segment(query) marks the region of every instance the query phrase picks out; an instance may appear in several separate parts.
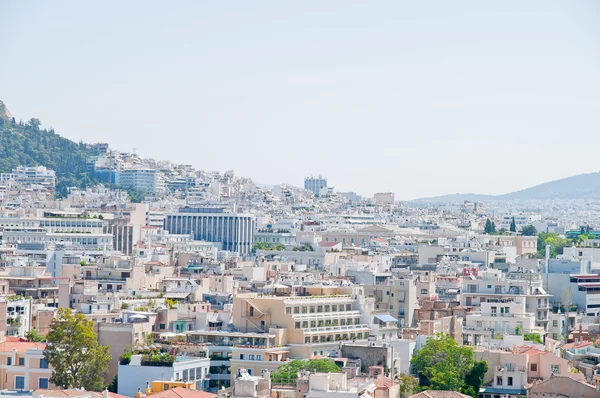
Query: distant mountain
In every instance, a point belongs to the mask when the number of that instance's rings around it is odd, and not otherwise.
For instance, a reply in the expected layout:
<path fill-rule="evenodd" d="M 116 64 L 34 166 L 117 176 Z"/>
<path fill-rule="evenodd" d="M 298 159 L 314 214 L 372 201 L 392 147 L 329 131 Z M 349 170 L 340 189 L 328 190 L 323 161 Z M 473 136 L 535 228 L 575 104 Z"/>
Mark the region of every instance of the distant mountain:
<path fill-rule="evenodd" d="M 58 196 L 66 196 L 68 186 L 86 187 L 97 182 L 96 177 L 86 169 L 87 152 L 85 144 L 71 141 L 56 134 L 53 129 L 40 129 L 40 120 L 33 118 L 25 123 L 14 119 L 2 101 L 0 101 L 0 171 L 5 173 L 20 165 L 27 166 L 44 166 L 55 171 L 57 176 L 57 184 L 56 191 Z"/>
<path fill-rule="evenodd" d="M 456 202 L 468 200 L 475 201 L 525 200 L 541 200 L 564 199 L 600 199 L 600 172 L 583 174 L 552 181 L 514 192 L 501 195 L 461 194 L 454 194 L 417 199 L 415 202 L 419 201 L 424 202 Z"/>

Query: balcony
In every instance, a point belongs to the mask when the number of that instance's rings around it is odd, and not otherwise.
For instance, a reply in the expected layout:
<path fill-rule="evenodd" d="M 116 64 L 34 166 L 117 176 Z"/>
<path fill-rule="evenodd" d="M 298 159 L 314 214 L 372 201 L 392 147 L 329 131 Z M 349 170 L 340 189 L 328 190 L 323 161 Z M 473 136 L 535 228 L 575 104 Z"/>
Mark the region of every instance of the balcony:
<path fill-rule="evenodd" d="M 495 371 L 498 372 L 517 372 L 524 373 L 527 371 L 525 366 L 516 366 L 513 364 L 506 364 L 504 365 L 498 365 L 495 367 Z"/>
<path fill-rule="evenodd" d="M 333 333 L 336 333 L 350 331 L 370 331 L 369 325 L 365 324 L 359 324 L 357 325 L 346 325 L 340 326 L 320 327 L 305 329 L 304 330 L 305 335 L 308 334 Z"/>
<path fill-rule="evenodd" d="M 290 297 L 285 299 L 285 304 L 302 305 L 314 304 L 317 305 L 323 305 L 326 303 L 352 303 L 354 301 L 350 295 L 325 295 L 323 296 L 300 296 Z"/>

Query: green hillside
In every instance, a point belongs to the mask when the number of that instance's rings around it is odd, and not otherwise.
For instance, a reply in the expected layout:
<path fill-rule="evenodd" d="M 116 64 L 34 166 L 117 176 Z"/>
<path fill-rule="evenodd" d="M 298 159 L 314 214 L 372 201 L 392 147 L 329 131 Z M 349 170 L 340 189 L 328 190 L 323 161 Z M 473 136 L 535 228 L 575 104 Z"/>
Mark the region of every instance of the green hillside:
<path fill-rule="evenodd" d="M 33 118 L 26 123 L 15 120 L 9 113 L 4 104 L 0 100 L 0 172 L 9 172 L 14 168 L 20 165 L 27 166 L 44 166 L 55 171 L 57 176 L 57 195 L 62 197 L 66 196 L 68 187 L 76 186 L 82 188 L 97 182 L 94 175 L 87 172 L 86 167 L 86 161 L 87 155 L 84 143 L 78 144 L 55 133 L 53 129 L 40 129 L 40 120 Z"/>

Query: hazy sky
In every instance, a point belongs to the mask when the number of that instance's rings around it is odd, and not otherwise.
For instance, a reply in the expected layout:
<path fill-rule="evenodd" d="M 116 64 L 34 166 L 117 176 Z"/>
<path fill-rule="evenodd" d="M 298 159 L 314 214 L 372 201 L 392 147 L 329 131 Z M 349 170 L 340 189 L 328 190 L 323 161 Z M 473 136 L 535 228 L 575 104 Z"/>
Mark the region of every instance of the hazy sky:
<path fill-rule="evenodd" d="M 318 1 L 47 1 L 4 0 L 0 2 L 0 97 L 18 120 L 36 117 L 68 139 L 108 143 L 114 148 L 156 158 L 193 165 L 206 170 L 229 170 L 267 184 L 286 182 L 301 186 L 305 175 L 322 173 L 337 190 L 370 194 L 380 191 L 394 191 L 399 199 L 459 192 L 503 193 L 561 177 L 599 170 L 600 124 L 600 1 L 392 1 L 388 2 Z"/>

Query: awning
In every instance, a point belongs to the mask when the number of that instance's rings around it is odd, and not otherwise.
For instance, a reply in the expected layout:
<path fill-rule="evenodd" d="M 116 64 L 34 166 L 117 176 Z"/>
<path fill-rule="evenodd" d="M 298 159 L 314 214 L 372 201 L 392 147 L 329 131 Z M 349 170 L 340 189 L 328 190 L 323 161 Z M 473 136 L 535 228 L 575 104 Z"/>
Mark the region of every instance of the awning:
<path fill-rule="evenodd" d="M 447 294 L 457 294 L 459 291 L 459 289 L 457 289 L 451 288 L 446 290 Z"/>
<path fill-rule="evenodd" d="M 384 322 L 398 322 L 398 320 L 390 315 L 388 314 L 375 314 L 375 317 L 381 321 Z"/>

